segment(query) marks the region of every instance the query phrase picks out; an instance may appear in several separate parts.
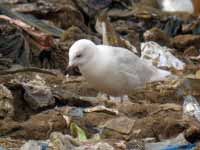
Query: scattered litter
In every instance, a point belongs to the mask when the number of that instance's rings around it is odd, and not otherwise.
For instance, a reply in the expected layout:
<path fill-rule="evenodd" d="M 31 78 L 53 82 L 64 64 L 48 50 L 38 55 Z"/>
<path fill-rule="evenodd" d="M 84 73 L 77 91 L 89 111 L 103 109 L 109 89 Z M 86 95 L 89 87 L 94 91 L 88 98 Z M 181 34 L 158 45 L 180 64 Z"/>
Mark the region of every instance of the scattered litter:
<path fill-rule="evenodd" d="M 65 115 L 63 115 L 64 120 L 65 119 L 67 127 L 70 125 L 70 121 L 71 121 L 69 117 Z"/>
<path fill-rule="evenodd" d="M 200 107 L 199 103 L 200 93 L 200 24 L 200 8 L 195 7 L 194 15 L 183 12 L 166 12 L 159 8 L 158 2 L 180 1 L 178 0 L 53 0 L 0 0 L 0 137 L 0 150 L 32 150 L 115 150 L 176 150 L 185 149 L 189 150 L 198 149 L 199 143 L 200 128 L 199 124 L 200 116 Z M 69 47 L 78 39 L 88 39 L 98 45 L 103 44 L 112 46 L 123 47 L 135 53 L 150 64 L 170 71 L 177 76 L 168 78 L 167 81 L 159 81 L 148 83 L 142 88 L 131 90 L 127 98 L 129 101 L 122 104 L 116 103 L 117 97 L 98 97 L 98 92 L 103 92 L 96 89 L 83 78 L 78 68 L 65 69 L 69 62 Z M 130 69 L 139 73 L 142 78 L 148 76 L 146 70 L 139 67 L 139 69 Z M 179 9 L 183 10 L 191 5 L 180 3 L 184 7 Z M 199 0 L 193 0 L 194 6 L 199 6 Z M 117 67 L 119 76 L 123 68 Z M 120 100 L 126 99 L 120 95 Z M 119 91 L 129 87 L 122 87 Z M 112 69 L 113 58 L 112 60 L 110 69 Z M 108 80 L 106 74 L 104 78 Z M 128 61 L 123 59 L 119 61 Z M 180 98 L 184 95 L 184 99 Z"/>
<path fill-rule="evenodd" d="M 153 64 L 154 64 L 158 67 L 167 67 L 172 68 L 172 67 L 178 70 L 183 70 L 185 67 L 185 63 L 184 63 L 173 55 L 171 53 L 172 50 L 168 48 L 164 47 L 162 47 L 156 43 L 154 42 L 146 42 L 141 44 L 142 53 L 141 58 L 142 59 L 146 60 Z"/>
<path fill-rule="evenodd" d="M 80 141 L 86 141 L 87 139 L 87 137 L 85 133 L 79 126 L 74 123 L 71 123 L 70 128 L 71 135 L 75 138 L 79 139 L 77 140 Z"/>
<path fill-rule="evenodd" d="M 114 150 L 114 148 L 109 144 L 105 142 L 101 142 L 94 144 L 84 145 L 80 147 L 79 147 L 75 150 Z"/>
<path fill-rule="evenodd" d="M 176 138 L 170 139 L 155 143 L 145 143 L 145 150 L 165 150 L 163 149 L 169 146 L 185 145 L 189 144 L 188 143 L 185 138 L 183 134 L 181 134 L 183 133 L 179 134 Z M 175 149 L 172 149 L 172 150 L 176 150 Z M 176 149 L 177 150 L 178 150 L 180 149 Z"/>
<path fill-rule="evenodd" d="M 23 145 L 20 149 L 21 150 L 47 150 L 48 144 L 46 143 L 37 141 L 29 140 L 28 142 Z"/>
<path fill-rule="evenodd" d="M 127 118 L 128 117 L 118 117 L 120 118 L 116 118 L 108 120 L 105 124 L 99 126 L 102 128 L 103 127 L 105 129 L 110 129 L 118 132 L 124 134 L 129 134 L 131 131 L 135 123 L 135 120 Z"/>
<path fill-rule="evenodd" d="M 97 18 L 96 25 L 95 24 L 96 31 L 102 35 L 103 43 L 105 45 L 109 45 L 113 46 L 122 47 L 126 48 L 134 53 L 138 53 L 138 52 L 135 46 L 131 44 L 128 40 L 126 40 L 122 37 L 117 34 L 114 28 L 110 22 L 108 20 L 107 16 L 103 15 Z M 139 41 L 133 41 L 136 43 Z"/>
<path fill-rule="evenodd" d="M 165 148 L 161 149 L 162 150 L 193 150 L 193 146 L 194 147 L 197 145 L 195 144 L 190 144 L 186 145 L 182 145 L 174 146 L 169 146 Z"/>
<path fill-rule="evenodd" d="M 78 117 L 82 118 L 84 114 L 83 113 L 84 110 L 81 108 L 73 108 L 69 111 L 68 115 L 72 117 Z"/>
<path fill-rule="evenodd" d="M 50 142 L 49 146 L 53 149 L 58 150 L 74 150 L 75 148 L 76 147 L 80 145 L 80 143 L 76 140 L 71 137 L 72 136 L 66 135 L 61 134 L 63 133 L 57 132 L 52 132 L 50 136 Z"/>
<path fill-rule="evenodd" d="M 100 106 L 97 106 L 89 108 L 85 108 L 83 111 L 87 113 L 96 112 L 103 112 L 112 114 L 117 115 L 119 114 L 119 111 L 115 109 L 108 108 L 102 105 L 98 105 Z"/>
<path fill-rule="evenodd" d="M 200 123 L 200 106 L 195 97 L 194 97 L 190 95 L 189 96 L 185 96 L 184 98 L 183 111 L 185 115 L 190 115 L 188 116 L 195 117 Z"/>
<path fill-rule="evenodd" d="M 54 105 L 55 101 L 55 100 L 52 94 L 50 87 L 47 86 L 45 81 L 38 75 L 35 80 L 30 81 L 26 83 L 22 83 L 22 85 L 25 91 L 24 96 L 25 101 L 27 102 L 32 109 L 36 110 L 40 108 L 46 107 Z"/>
<path fill-rule="evenodd" d="M 0 116 L 1 118 L 5 118 L 9 116 L 10 117 L 14 115 L 14 108 L 13 104 L 14 102 L 14 98 L 11 92 L 8 88 L 1 84 L 0 85 Z"/>

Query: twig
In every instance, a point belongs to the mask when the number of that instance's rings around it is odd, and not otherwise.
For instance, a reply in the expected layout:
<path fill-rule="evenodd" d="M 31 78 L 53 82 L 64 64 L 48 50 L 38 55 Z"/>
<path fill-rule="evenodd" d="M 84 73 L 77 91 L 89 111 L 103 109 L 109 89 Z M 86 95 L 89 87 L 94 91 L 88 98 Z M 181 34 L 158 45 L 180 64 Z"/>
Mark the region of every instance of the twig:
<path fill-rule="evenodd" d="M 27 72 L 36 72 L 40 73 L 47 74 L 55 76 L 56 76 L 58 75 L 50 71 L 38 68 L 32 67 L 28 67 L 26 68 L 19 69 L 15 70 L 12 70 L 0 71 L 0 75 L 14 74 L 18 73 Z"/>

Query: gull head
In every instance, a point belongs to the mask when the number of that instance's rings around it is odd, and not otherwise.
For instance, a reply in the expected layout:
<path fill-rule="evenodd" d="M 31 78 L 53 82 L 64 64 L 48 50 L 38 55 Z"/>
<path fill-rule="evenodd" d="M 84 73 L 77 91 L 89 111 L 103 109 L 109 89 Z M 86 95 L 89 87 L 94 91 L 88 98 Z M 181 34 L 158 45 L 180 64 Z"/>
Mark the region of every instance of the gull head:
<path fill-rule="evenodd" d="M 68 67 L 77 67 L 75 66 L 79 67 L 85 64 L 90 60 L 94 53 L 94 49 L 97 47 L 95 47 L 96 45 L 91 41 L 86 39 L 82 39 L 77 41 L 70 47 L 69 52 L 69 62 Z"/>

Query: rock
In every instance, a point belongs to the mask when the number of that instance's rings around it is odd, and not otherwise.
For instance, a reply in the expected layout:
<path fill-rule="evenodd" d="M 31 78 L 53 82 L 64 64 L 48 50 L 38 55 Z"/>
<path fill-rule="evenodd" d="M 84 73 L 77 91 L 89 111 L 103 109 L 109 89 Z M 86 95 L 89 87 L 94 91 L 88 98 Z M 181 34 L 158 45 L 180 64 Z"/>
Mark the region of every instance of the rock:
<path fill-rule="evenodd" d="M 13 104 L 14 100 L 13 96 L 11 92 L 8 88 L 1 84 L 0 85 L 0 118 L 12 117 L 14 114 L 14 108 Z"/>
<path fill-rule="evenodd" d="M 47 107 L 52 106 L 55 104 L 55 100 L 51 92 L 51 90 L 46 84 L 44 80 L 39 76 L 34 80 L 30 81 L 26 83 L 22 83 L 24 90 L 25 90 L 24 97 L 25 100 L 33 110 L 36 110 Z"/>
<path fill-rule="evenodd" d="M 178 35 L 173 38 L 172 43 L 173 46 L 178 49 L 183 50 L 191 46 L 195 46 L 194 47 L 199 49 L 200 47 L 200 36 L 198 35 L 187 34 L 185 35 Z"/>

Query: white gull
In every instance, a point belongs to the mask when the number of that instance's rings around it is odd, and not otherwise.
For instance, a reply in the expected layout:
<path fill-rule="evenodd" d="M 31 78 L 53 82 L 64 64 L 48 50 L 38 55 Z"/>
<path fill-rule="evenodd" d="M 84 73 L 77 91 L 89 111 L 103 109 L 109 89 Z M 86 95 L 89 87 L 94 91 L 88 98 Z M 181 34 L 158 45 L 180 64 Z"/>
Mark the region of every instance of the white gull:
<path fill-rule="evenodd" d="M 69 51 L 69 67 L 78 66 L 82 74 L 88 82 L 101 92 L 104 92 L 112 96 L 122 96 L 130 93 L 136 88 L 144 86 L 146 83 L 165 79 L 166 76 L 170 75 L 170 72 L 158 69 L 152 65 L 147 63 L 146 61 L 142 60 L 136 55 L 128 50 L 124 48 L 101 45 L 96 45 L 91 40 L 82 39 L 75 42 L 71 47 Z"/>

